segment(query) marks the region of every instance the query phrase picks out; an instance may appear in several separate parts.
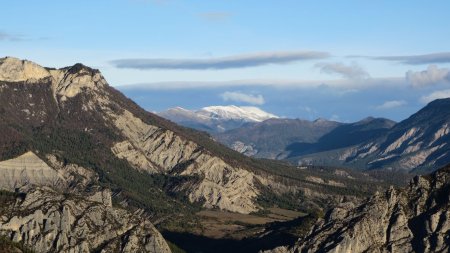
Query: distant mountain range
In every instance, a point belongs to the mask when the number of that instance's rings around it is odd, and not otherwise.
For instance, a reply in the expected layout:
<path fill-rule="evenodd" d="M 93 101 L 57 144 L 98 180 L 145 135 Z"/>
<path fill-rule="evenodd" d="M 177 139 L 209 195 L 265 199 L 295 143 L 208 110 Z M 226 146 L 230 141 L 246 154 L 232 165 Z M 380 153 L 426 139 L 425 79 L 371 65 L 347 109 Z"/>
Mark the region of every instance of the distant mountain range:
<path fill-rule="evenodd" d="M 280 159 L 287 157 L 285 149 L 293 143 L 307 143 L 311 144 L 316 142 L 324 135 L 330 132 L 337 127 L 343 125 L 342 123 L 320 119 L 314 121 L 310 121 L 297 119 L 270 119 L 259 123 L 242 125 L 242 127 L 231 130 L 221 133 L 214 134 L 214 137 L 220 142 L 242 153 L 261 158 Z"/>
<path fill-rule="evenodd" d="M 237 106 L 232 105 L 228 106 L 215 106 L 205 107 L 199 110 L 194 111 L 185 109 L 180 107 L 171 108 L 165 111 L 158 113 L 161 116 L 172 121 L 185 126 L 213 133 L 217 133 L 222 132 L 240 127 L 247 123 L 257 123 L 272 118 L 278 118 L 278 116 L 266 112 L 256 107 L 246 106 Z"/>
<path fill-rule="evenodd" d="M 209 131 L 218 141 L 246 155 L 262 158 L 279 159 L 287 160 L 298 165 L 312 164 L 316 165 L 345 166 L 366 169 L 380 169 L 402 170 L 412 172 L 431 171 L 450 163 L 449 150 L 450 112 L 450 98 L 433 101 L 424 108 L 407 119 L 398 123 L 388 119 L 370 117 L 354 123 L 342 123 L 321 119 L 313 121 L 294 119 L 282 119 L 278 118 L 247 124 L 222 132 Z M 192 123 L 190 127 L 196 127 Z"/>

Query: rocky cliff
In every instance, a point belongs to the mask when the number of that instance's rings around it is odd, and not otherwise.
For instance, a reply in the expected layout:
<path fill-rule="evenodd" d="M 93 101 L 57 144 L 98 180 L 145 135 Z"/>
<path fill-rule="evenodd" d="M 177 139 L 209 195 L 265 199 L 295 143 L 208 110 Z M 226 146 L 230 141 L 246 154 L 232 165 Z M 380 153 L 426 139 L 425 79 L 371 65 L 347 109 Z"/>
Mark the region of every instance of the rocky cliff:
<path fill-rule="evenodd" d="M 0 162 L 0 189 L 4 190 L 0 195 L 15 196 L 8 198 L 0 198 L 0 235 L 10 239 L 14 242 L 19 242 L 36 252 L 141 252 L 171 252 L 162 236 L 154 227 L 149 220 L 136 214 L 132 214 L 125 210 L 112 207 L 111 191 L 99 185 L 98 176 L 94 171 L 72 164 L 64 164 L 52 155 L 46 156 L 49 165 L 32 152 L 28 152 L 18 157 Z"/>
<path fill-rule="evenodd" d="M 169 253 L 170 249 L 162 236 L 149 221 L 135 214 L 100 203 L 86 200 L 79 195 L 61 194 L 49 188 L 33 188 L 23 196 L 3 202 L 0 208 L 0 233 L 14 241 L 21 242 L 36 252 L 149 252 Z"/>
<path fill-rule="evenodd" d="M 268 252 L 356 252 L 449 252 L 450 248 L 450 167 L 446 167 L 429 176 L 415 177 L 408 187 L 401 189 L 392 188 L 383 193 L 379 193 L 360 204 L 343 203 L 329 212 L 324 219 L 319 221 L 305 238 L 300 238 L 297 244 L 291 247 L 281 247 Z"/>

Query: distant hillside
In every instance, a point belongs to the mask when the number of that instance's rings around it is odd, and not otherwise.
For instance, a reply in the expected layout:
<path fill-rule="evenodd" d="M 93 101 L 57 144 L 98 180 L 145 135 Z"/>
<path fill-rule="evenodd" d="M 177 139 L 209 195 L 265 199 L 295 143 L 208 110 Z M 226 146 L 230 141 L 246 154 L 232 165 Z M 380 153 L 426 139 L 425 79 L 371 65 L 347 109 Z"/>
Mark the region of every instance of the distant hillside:
<path fill-rule="evenodd" d="M 293 143 L 286 147 L 286 150 L 288 154 L 288 158 L 306 154 L 308 154 L 326 151 L 348 147 L 369 141 L 381 137 L 388 132 L 388 130 L 394 126 L 395 122 L 387 119 L 379 118 L 373 118 L 369 117 L 355 123 L 343 124 L 337 127 L 330 132 L 324 135 L 315 142 L 313 143 L 309 143 L 301 142 Z"/>
<path fill-rule="evenodd" d="M 238 128 L 221 133 L 215 134 L 214 137 L 220 142 L 242 153 L 256 157 L 264 158 L 277 159 L 285 157 L 285 151 L 287 147 L 297 142 L 306 143 L 315 143 L 323 136 L 342 124 L 337 122 L 320 119 L 315 121 L 311 121 L 295 119 L 269 119 L 260 123 L 254 124 L 248 124 Z"/>
<path fill-rule="evenodd" d="M 320 150 L 316 153 L 312 153 L 296 157 L 292 156 L 288 159 L 297 163 L 306 164 L 328 164 L 350 166 L 362 168 L 375 169 L 381 168 L 395 170 L 403 170 L 413 172 L 418 172 L 431 171 L 450 163 L 450 148 L 448 144 L 450 140 L 450 98 L 433 101 L 422 109 L 407 119 L 394 125 L 393 127 L 379 134 L 355 144 L 344 147 L 338 147 L 332 150 Z"/>

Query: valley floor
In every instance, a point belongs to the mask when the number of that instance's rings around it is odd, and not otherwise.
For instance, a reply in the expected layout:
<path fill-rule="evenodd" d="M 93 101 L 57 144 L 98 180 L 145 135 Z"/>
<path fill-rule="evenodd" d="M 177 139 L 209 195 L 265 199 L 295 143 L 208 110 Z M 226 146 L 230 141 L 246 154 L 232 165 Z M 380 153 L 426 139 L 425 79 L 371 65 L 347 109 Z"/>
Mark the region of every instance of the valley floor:
<path fill-rule="evenodd" d="M 309 228 L 310 222 L 304 222 L 312 220 L 310 216 L 304 213 L 275 207 L 267 209 L 264 213 L 244 214 L 240 214 L 217 210 L 203 210 L 195 214 L 199 219 L 200 224 L 199 229 L 189 232 L 161 231 L 163 235 L 172 245 L 172 251 L 177 252 L 256 252 L 262 249 L 269 249 L 281 244 L 294 243 L 298 235 L 294 228 Z"/>

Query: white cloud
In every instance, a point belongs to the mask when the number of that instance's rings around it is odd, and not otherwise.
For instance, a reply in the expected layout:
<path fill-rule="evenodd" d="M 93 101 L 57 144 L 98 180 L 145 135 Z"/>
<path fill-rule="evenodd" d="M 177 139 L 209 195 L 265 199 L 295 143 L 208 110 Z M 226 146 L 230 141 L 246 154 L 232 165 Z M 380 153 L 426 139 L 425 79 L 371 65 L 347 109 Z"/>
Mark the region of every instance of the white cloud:
<path fill-rule="evenodd" d="M 340 75 L 345 78 L 352 79 L 362 79 L 370 77 L 370 76 L 367 71 L 365 71 L 362 67 L 355 63 L 353 63 L 350 65 L 346 65 L 343 63 L 319 63 L 314 66 L 321 69 L 319 70 L 323 73 L 330 74 L 336 74 Z"/>
<path fill-rule="evenodd" d="M 376 106 L 376 109 L 383 110 L 390 109 L 402 106 L 407 104 L 407 102 L 403 100 L 390 100 L 392 101 L 387 101 L 382 104 L 378 106 Z"/>
<path fill-rule="evenodd" d="M 427 70 L 420 71 L 416 72 L 410 70 L 410 71 L 406 72 L 406 80 L 414 87 L 420 87 L 427 86 L 440 83 L 446 83 L 450 82 L 450 70 L 445 68 L 440 68 L 435 65 L 429 65 L 427 69 Z"/>
<path fill-rule="evenodd" d="M 415 65 L 425 64 L 438 63 L 450 63 L 450 52 L 438 52 L 440 53 L 435 53 L 420 55 L 415 55 L 393 56 L 389 56 L 367 57 L 369 58 L 379 60 L 394 61 L 399 62 L 404 64 Z M 360 56 L 355 56 L 358 57 L 362 57 Z"/>
<path fill-rule="evenodd" d="M 115 87 L 125 90 L 147 89 L 156 90 L 185 89 L 220 87 L 231 87 L 254 86 L 279 87 L 292 88 L 313 88 L 322 86 L 327 87 L 341 88 L 342 92 L 338 95 L 344 95 L 347 93 L 358 92 L 364 88 L 375 87 L 384 87 L 405 86 L 405 77 L 393 77 L 391 78 L 374 78 L 364 79 L 363 81 L 356 79 L 318 80 L 307 80 L 285 79 L 248 79 L 224 81 L 178 81 L 160 82 L 144 83 L 126 84 Z"/>
<path fill-rule="evenodd" d="M 273 52 L 263 52 L 251 54 L 246 54 L 215 58 L 197 59 L 166 59 L 162 58 L 136 59 L 120 59 L 109 62 L 118 68 L 138 69 L 140 70 L 157 69 L 175 69 L 196 70 L 219 69 L 227 69 L 238 68 L 253 67 L 271 64 L 285 64 L 305 60 L 322 59 L 327 58 L 331 55 L 327 52 L 311 51 L 277 51 Z"/>
<path fill-rule="evenodd" d="M 450 97 L 450 89 L 446 89 L 448 90 L 443 90 L 432 92 L 431 94 L 424 96 L 421 97 L 420 101 L 423 103 L 428 103 L 432 101 L 437 99 L 448 98 Z"/>
<path fill-rule="evenodd" d="M 255 95 L 247 94 L 239 92 L 225 92 L 221 94 L 222 99 L 225 101 L 243 102 L 246 103 L 256 105 L 261 105 L 265 103 L 264 97 L 261 95 Z"/>

